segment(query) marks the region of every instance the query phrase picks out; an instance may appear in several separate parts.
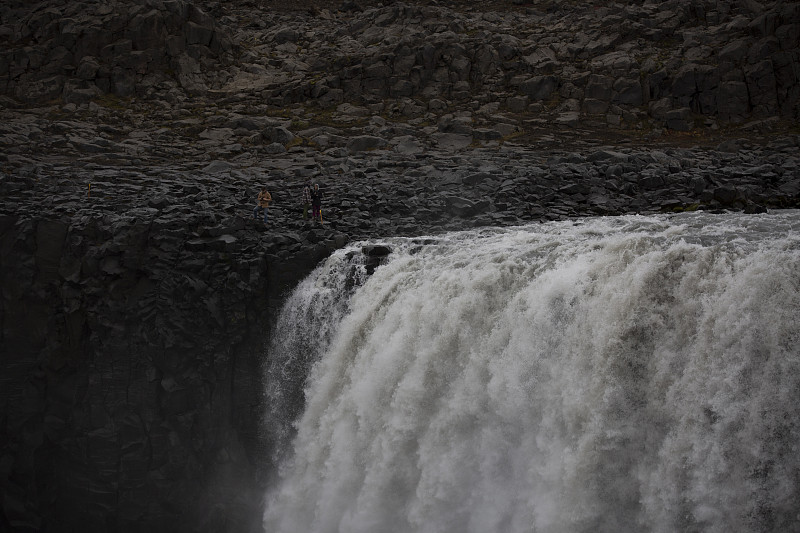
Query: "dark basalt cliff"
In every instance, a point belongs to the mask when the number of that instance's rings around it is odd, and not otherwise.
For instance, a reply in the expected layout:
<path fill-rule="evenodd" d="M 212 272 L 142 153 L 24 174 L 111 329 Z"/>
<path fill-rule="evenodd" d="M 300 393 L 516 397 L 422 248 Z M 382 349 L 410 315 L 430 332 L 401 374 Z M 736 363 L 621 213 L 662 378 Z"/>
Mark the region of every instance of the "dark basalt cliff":
<path fill-rule="evenodd" d="M 800 206 L 798 4 L 789 2 L 488 2 L 481 10 L 469 3 L 358 4 L 288 3 L 159 1 L 87 3 L 7 1 L 0 9 L 0 374 L 0 530 L 19 531 L 260 531 L 262 497 L 272 467 L 262 379 L 273 318 L 287 292 L 328 254 L 354 240 L 600 215 L 731 209 L 755 213 Z M 301 219 L 299 193 L 305 180 L 319 182 L 325 192 L 323 227 Z M 250 216 L 259 187 L 267 185 L 275 199 L 268 228 Z"/>
<path fill-rule="evenodd" d="M 416 235 L 483 225 L 503 225 L 587 215 L 703 209 L 734 209 L 755 212 L 800 205 L 800 141 L 788 139 L 769 148 L 736 152 L 674 150 L 569 152 L 543 159 L 540 153 L 521 150 L 412 158 L 378 153 L 340 161 L 352 166 L 337 179 L 322 179 L 327 193 L 323 228 L 303 222 L 297 196 L 303 180 L 287 175 L 210 174 L 172 167 L 137 169 L 44 165 L 16 168 L 0 182 L 0 402 L 2 517 L 5 528 L 22 531 L 258 531 L 264 484 L 270 467 L 269 428 L 260 426 L 265 410 L 262 379 L 271 320 L 286 293 L 326 255 L 354 238 L 399 234 Z M 249 217 L 255 192 L 265 182 L 276 197 L 269 228 Z"/>
<path fill-rule="evenodd" d="M 0 219 L 1 349 L 3 524 L 12 530 L 95 531 L 257 530 L 262 491 L 256 469 L 267 466 L 259 426 L 263 411 L 261 382 L 264 343 L 269 333 L 269 319 L 284 292 L 340 242 L 341 235 L 324 236 L 327 241 L 292 250 L 289 237 L 263 238 L 241 218 L 232 220 L 211 209 L 198 218 L 191 206 L 164 217 L 155 208 L 126 208 L 121 212 L 107 212 L 88 198 L 75 218 L 4 215 Z"/>

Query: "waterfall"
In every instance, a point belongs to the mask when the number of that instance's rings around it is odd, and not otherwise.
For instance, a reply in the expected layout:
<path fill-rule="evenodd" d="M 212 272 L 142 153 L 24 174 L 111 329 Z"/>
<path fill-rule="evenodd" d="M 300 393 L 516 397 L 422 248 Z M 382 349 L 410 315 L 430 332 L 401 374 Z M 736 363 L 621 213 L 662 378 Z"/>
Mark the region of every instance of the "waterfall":
<path fill-rule="evenodd" d="M 286 305 L 271 349 L 269 427 L 279 434 L 280 474 L 266 496 L 265 532 L 428 533 L 561 532 L 800 531 L 800 268 L 800 212 L 765 215 L 714 214 L 602 218 L 456 233 L 422 239 L 381 240 L 393 251 L 370 276 L 359 261 L 362 242 L 335 254 L 300 285 Z"/>

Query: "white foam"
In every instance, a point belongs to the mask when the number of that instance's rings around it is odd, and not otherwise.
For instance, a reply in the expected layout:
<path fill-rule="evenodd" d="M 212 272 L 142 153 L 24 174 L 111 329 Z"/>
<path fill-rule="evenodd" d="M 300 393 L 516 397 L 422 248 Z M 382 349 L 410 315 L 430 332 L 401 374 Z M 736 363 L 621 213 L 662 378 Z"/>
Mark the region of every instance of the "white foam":
<path fill-rule="evenodd" d="M 340 251 L 299 288 L 288 308 L 299 309 L 323 292 L 332 304 L 285 314 L 279 328 L 283 336 L 310 335 L 319 348 L 292 355 L 292 342 L 278 341 L 270 355 L 281 362 L 310 357 L 316 361 L 305 387 L 306 405 L 277 483 L 268 494 L 264 525 L 268 532 L 400 532 L 751 531 L 798 529 L 800 458 L 795 444 L 800 436 L 800 327 L 800 214 L 787 211 L 779 215 L 742 216 L 619 217 L 450 234 L 424 246 L 408 239 L 393 239 L 391 259 L 350 295 L 343 287 L 349 250 Z"/>

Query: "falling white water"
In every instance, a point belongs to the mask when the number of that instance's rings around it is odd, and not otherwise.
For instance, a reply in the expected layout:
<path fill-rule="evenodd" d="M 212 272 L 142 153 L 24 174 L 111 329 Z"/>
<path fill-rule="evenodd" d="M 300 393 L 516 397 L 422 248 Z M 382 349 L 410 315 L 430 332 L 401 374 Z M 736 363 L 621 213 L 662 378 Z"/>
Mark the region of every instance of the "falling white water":
<path fill-rule="evenodd" d="M 697 214 L 675 216 L 606 218 L 450 234 L 425 241 L 402 239 L 384 241 L 394 249 L 385 264 L 352 289 L 353 248 L 338 252 L 299 287 L 287 305 L 270 355 L 274 360 L 270 395 L 276 407 L 287 410 L 297 379 L 282 385 L 279 375 L 289 367 L 310 368 L 293 440 L 285 439 L 280 477 L 267 495 L 264 528 L 268 533 L 327 532 L 358 533 L 800 531 L 800 212 L 750 216 Z"/>

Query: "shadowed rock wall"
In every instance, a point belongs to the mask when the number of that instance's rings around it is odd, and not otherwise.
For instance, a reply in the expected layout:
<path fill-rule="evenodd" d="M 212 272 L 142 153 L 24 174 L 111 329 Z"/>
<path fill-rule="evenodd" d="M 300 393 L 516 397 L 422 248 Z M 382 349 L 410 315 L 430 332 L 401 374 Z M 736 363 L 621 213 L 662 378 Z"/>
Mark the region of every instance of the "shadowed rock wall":
<path fill-rule="evenodd" d="M 0 219 L 0 325 L 0 402 L 2 406 L 0 479 L 3 491 L 1 523 L 15 531 L 259 531 L 262 491 L 255 468 L 264 462 L 258 434 L 262 406 L 261 374 L 270 315 L 284 290 L 306 274 L 330 248 L 334 242 L 289 253 L 266 250 L 233 237 L 234 227 L 219 235 L 198 235 L 191 220 L 158 216 L 156 210 L 133 209 L 117 214 L 69 220 L 4 216 Z"/>
<path fill-rule="evenodd" d="M 1 10 L 0 92 L 24 102 L 62 101 L 81 105 L 106 93 L 160 100 L 174 105 L 195 94 L 251 96 L 278 107 L 301 103 L 327 108 L 345 103 L 378 104 L 404 116 L 438 115 L 457 106 L 488 105 L 569 127 L 587 119 L 613 128 L 658 126 L 680 131 L 770 117 L 797 120 L 800 115 L 800 2 L 715 0 L 624 2 L 532 2 L 520 7 L 510 1 L 457 9 L 442 6 L 398 3 L 364 9 L 352 2 L 288 14 L 254 2 L 205 3 L 180 0 L 114 1 L 100 4 L 50 0 L 31 7 L 11 4 Z"/>
<path fill-rule="evenodd" d="M 62 99 L 67 103 L 84 103 L 107 93 L 120 96 L 151 95 L 157 90 L 165 94 L 178 83 L 187 91 L 207 91 L 202 70 L 222 67 L 231 60 L 231 42 L 217 27 L 213 17 L 190 2 L 182 0 L 168 0 L 92 2 L 75 2 L 52 0 L 32 6 L 27 3 L 2 7 L 3 22 L 0 40 L 5 47 L 0 59 L 0 90 L 23 102 L 38 102 Z"/>

